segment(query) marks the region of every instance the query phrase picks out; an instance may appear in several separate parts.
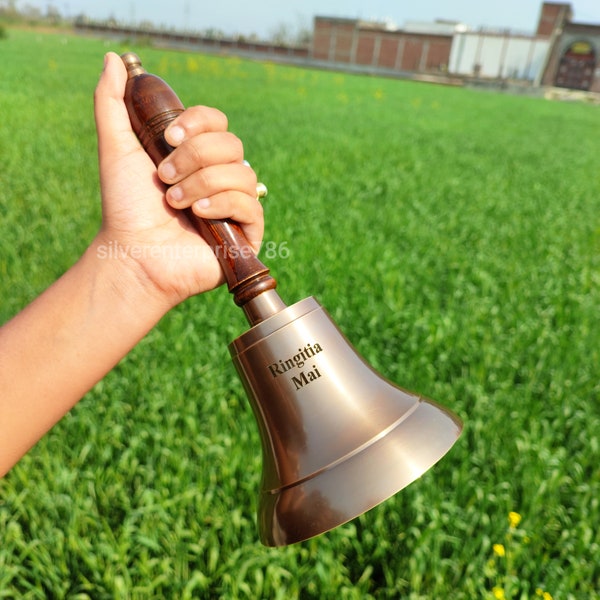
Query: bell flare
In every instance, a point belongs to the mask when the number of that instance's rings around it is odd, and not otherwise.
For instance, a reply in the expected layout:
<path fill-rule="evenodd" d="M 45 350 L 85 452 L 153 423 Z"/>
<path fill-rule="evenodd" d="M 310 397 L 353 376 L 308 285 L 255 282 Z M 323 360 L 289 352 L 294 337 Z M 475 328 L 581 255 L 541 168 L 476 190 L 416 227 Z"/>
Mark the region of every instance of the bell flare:
<path fill-rule="evenodd" d="M 279 546 L 297 543 L 319 535 L 346 523 L 380 504 L 419 478 L 445 455 L 460 436 L 462 425 L 459 419 L 449 411 L 427 399 L 420 399 L 416 408 L 369 444 L 311 477 L 279 490 L 264 490 L 260 496 L 258 512 L 260 541 L 267 546 Z"/>

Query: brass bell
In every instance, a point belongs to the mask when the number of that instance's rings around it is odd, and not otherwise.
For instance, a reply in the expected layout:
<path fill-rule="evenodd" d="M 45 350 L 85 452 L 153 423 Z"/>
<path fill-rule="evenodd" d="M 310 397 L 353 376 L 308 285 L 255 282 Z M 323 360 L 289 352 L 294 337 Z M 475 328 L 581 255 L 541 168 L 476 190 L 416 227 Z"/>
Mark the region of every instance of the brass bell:
<path fill-rule="evenodd" d="M 230 344 L 230 353 L 248 394 L 260 430 L 263 454 L 263 475 L 259 500 L 258 517 L 261 540 L 265 545 L 284 545 L 304 540 L 329 530 L 369 510 L 418 478 L 447 452 L 461 434 L 461 423 L 453 414 L 433 402 L 401 389 L 383 378 L 362 359 L 316 300 L 309 297 L 279 312 L 258 324 Z"/>
<path fill-rule="evenodd" d="M 218 258 L 235 301 L 244 310 L 251 328 L 231 343 L 229 349 L 252 406 L 262 439 L 263 471 L 258 510 L 258 521 L 261 541 L 267 545 L 283 545 L 302 541 L 327 531 L 358 516 L 410 484 L 444 456 L 459 437 L 462 427 L 460 420 L 448 410 L 427 399 L 397 387 L 374 371 L 358 354 L 317 301 L 312 296 L 287 307 L 275 290 L 276 284 L 267 267 L 254 255 L 240 227 L 232 221 L 202 220 L 187 209 L 187 217 L 212 248 Z M 183 111 L 183 105 L 165 82 L 146 72 L 136 54 L 128 53 L 122 57 L 129 74 L 125 98 L 133 129 L 156 165 L 172 150 L 162 135 L 169 123 Z"/>

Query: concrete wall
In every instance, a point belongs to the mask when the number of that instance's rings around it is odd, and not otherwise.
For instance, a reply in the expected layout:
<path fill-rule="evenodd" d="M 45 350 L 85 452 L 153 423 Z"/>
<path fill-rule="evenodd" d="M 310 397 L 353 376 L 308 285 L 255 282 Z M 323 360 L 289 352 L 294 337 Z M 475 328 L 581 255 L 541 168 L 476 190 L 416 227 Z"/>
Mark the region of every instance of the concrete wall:
<path fill-rule="evenodd" d="M 545 37 L 533 37 L 514 35 L 507 33 L 457 32 L 454 37 L 449 64 L 450 73 L 459 75 L 493 79 L 512 79 L 534 81 L 540 74 L 545 65 L 546 56 L 550 47 L 550 39 Z"/>

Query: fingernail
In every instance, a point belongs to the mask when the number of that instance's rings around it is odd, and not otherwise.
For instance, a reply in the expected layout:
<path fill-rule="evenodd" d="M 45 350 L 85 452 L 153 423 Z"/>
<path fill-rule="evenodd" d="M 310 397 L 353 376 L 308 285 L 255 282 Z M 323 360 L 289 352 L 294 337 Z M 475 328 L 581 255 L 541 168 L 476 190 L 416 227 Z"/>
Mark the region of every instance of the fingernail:
<path fill-rule="evenodd" d="M 194 204 L 196 208 L 201 210 L 210 207 L 211 202 L 209 198 L 204 198 L 197 200 Z"/>
<path fill-rule="evenodd" d="M 169 138 L 172 142 L 177 145 L 183 141 L 185 136 L 185 132 L 183 128 L 177 125 L 170 128 L 168 134 Z"/>
<path fill-rule="evenodd" d="M 169 198 L 173 201 L 177 202 L 181 200 L 183 197 L 183 191 L 180 187 L 176 186 L 169 188 L 168 192 Z"/>
<path fill-rule="evenodd" d="M 169 162 L 163 163 L 160 168 L 161 178 L 168 180 L 174 179 L 176 175 L 176 170 L 173 164 Z"/>

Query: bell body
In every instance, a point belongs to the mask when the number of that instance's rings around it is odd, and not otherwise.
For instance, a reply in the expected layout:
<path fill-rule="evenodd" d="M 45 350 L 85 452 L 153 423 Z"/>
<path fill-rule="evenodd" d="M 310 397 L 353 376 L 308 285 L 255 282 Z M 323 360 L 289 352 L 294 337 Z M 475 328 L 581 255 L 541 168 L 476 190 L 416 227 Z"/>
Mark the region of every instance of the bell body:
<path fill-rule="evenodd" d="M 281 311 L 250 329 L 230 344 L 230 353 L 247 392 L 260 430 L 263 452 L 263 473 L 258 510 L 259 528 L 262 542 L 267 545 L 284 545 L 301 541 L 329 530 L 367 511 L 415 480 L 441 458 L 459 437 L 462 426 L 458 418 L 449 411 L 433 402 L 399 388 L 383 378 L 362 359 L 318 302 L 309 297 Z"/>

